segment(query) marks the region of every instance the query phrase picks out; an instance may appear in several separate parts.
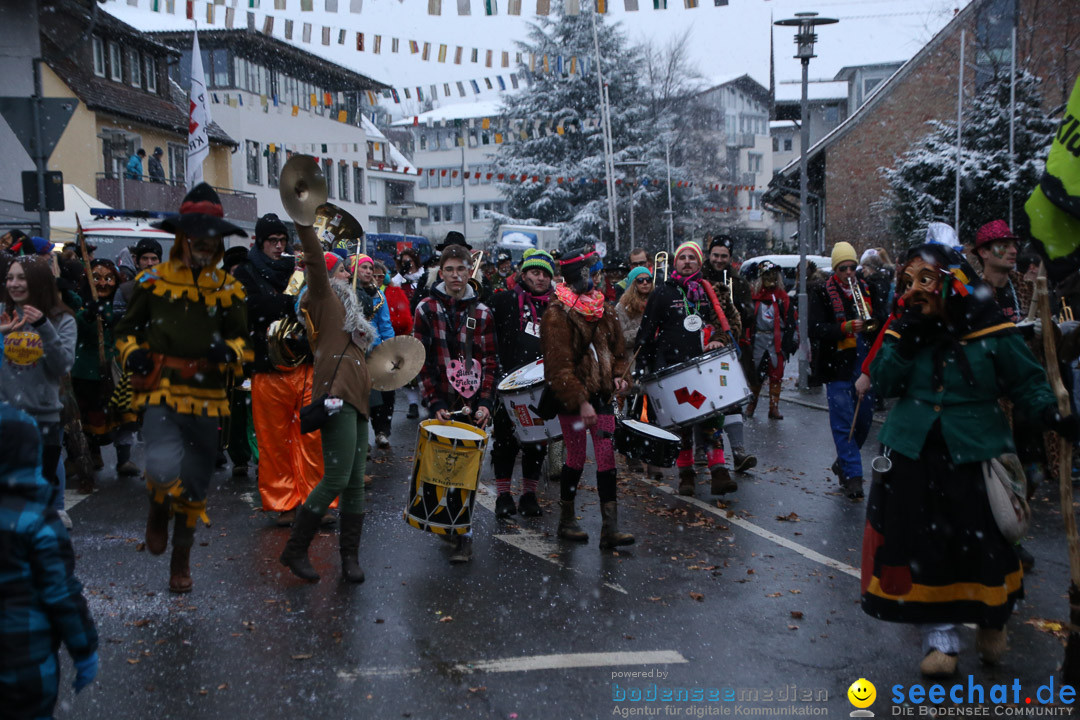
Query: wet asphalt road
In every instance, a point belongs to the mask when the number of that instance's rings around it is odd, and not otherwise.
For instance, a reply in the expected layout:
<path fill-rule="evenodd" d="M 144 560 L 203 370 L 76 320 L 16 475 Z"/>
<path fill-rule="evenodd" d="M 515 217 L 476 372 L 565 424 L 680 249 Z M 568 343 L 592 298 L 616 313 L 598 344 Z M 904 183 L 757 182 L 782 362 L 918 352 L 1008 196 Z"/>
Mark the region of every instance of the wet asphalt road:
<path fill-rule="evenodd" d="M 808 691 L 821 700 L 799 706 L 823 715 L 848 716 L 847 687 L 861 676 L 878 685 L 877 716 L 890 714 L 889 687 L 919 682 L 919 635 L 914 627 L 877 622 L 860 612 L 857 572 L 865 505 L 845 499 L 828 470 L 834 455 L 825 411 L 783 402 L 784 421 L 767 421 L 765 404 L 746 425 L 747 446 L 760 458 L 756 470 L 738 477 L 741 489 L 718 508 L 702 469 L 696 503 L 671 495 L 672 476 L 663 487 L 620 471 L 620 519 L 638 542 L 613 554 L 597 550 L 600 521 L 591 464 L 582 482 L 582 525 L 593 536 L 585 546 L 555 539 L 558 483 L 540 482 L 544 517 L 495 521 L 492 494 L 477 502 L 473 563 L 451 567 L 444 544 L 402 521 L 416 430 L 399 403 L 392 450 L 374 455 L 361 560 L 368 580 L 358 587 L 339 582 L 336 531 L 322 532 L 313 545 L 313 562 L 324 578 L 313 586 L 297 580 L 275 561 L 288 535 L 260 507 L 254 479 L 233 479 L 226 469 L 215 475 L 210 503 L 211 528 L 199 528 L 193 553 L 194 593 L 178 597 L 167 592 L 168 557 L 139 552 L 147 505 L 141 483 L 101 472 L 98 491 L 72 508 L 77 567 L 101 636 L 101 671 L 95 684 L 76 697 L 70 692 L 71 666 L 66 657 L 58 718 L 576 718 L 611 717 L 627 706 L 681 718 L 751 708 L 767 711 L 791 705 L 778 699 Z M 973 655 L 973 631 L 966 631 L 960 671 L 984 683 L 1019 681 L 1032 690 L 1053 675 L 1063 654 L 1060 641 L 1027 621 L 1065 618 L 1068 570 L 1055 492 L 1042 488 L 1029 547 L 1038 562 L 1026 581 L 1027 598 L 1010 623 L 1012 649 L 999 668 L 982 668 Z M 743 702 L 615 703 L 620 690 L 668 687 L 732 689 Z M 872 436 L 863 452 L 867 469 L 877 444 Z M 493 491 L 489 464 L 481 479 Z M 824 394 L 802 400 L 824 404 Z"/>

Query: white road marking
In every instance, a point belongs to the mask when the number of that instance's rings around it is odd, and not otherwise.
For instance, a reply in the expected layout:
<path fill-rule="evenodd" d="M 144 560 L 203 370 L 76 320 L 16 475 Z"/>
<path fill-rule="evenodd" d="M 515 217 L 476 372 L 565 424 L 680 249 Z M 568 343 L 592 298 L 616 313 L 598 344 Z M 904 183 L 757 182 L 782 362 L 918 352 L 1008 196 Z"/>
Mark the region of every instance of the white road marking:
<path fill-rule="evenodd" d="M 582 572 L 566 565 L 560 559 L 563 548 L 556 542 L 548 539 L 541 533 L 525 529 L 521 529 L 517 534 L 495 534 L 493 537 L 540 559 L 563 569 L 578 573 Z M 477 494 L 476 503 L 494 513 L 495 505 L 495 493 L 490 486 L 481 483 Z M 604 586 L 626 595 L 629 593 L 618 584 L 609 582 L 602 582 Z M 560 557 L 550 557 L 555 554 Z"/>
<path fill-rule="evenodd" d="M 517 657 L 489 660 L 478 660 L 454 664 L 453 671 L 463 674 L 483 672 L 492 673 L 519 672 L 595 667 L 635 665 L 684 664 L 690 662 L 678 651 L 658 651 L 554 654 Z M 358 668 L 354 670 L 338 670 L 336 674 L 339 679 L 350 682 L 358 677 L 391 677 L 418 674 L 422 672 L 421 668 L 405 668 L 380 667 L 376 668 Z"/>
<path fill-rule="evenodd" d="M 776 544 L 794 551 L 808 559 L 847 574 L 856 578 L 861 578 L 861 573 L 858 569 L 840 561 L 830 558 L 805 546 L 776 534 L 735 515 L 730 516 L 722 509 L 694 497 L 680 496 L 675 495 L 675 490 L 670 486 L 650 479 L 640 478 L 635 479 L 676 497 L 680 501 L 687 502 L 728 522 L 751 532 Z"/>
<path fill-rule="evenodd" d="M 64 495 L 64 510 L 67 511 L 71 510 L 74 506 L 87 499 L 91 495 L 79 493 L 77 490 L 66 489 Z"/>

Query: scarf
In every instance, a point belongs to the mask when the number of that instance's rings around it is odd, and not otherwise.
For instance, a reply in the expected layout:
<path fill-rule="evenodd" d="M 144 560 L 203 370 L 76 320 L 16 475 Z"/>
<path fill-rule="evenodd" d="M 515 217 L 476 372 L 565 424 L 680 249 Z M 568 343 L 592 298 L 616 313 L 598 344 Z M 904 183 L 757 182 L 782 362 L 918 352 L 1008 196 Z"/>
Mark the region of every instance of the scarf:
<path fill-rule="evenodd" d="M 523 286 L 519 286 L 516 290 L 518 294 L 518 299 L 519 311 L 518 315 L 519 323 L 519 330 L 524 330 L 525 324 L 525 316 L 524 307 L 528 305 L 531 319 L 538 327 L 541 318 L 549 303 L 552 296 L 552 290 L 550 289 L 545 293 L 537 295 L 529 292 Z"/>
<path fill-rule="evenodd" d="M 775 305 L 773 313 L 773 332 L 774 348 L 778 356 L 782 356 L 782 326 L 781 314 L 786 318 L 789 312 L 790 300 L 787 294 L 779 288 L 775 287 L 770 289 L 763 288 L 753 295 L 755 303 L 755 315 L 762 303 Z"/>
<path fill-rule="evenodd" d="M 275 292 L 283 293 L 287 287 L 295 266 L 294 258 L 283 256 L 276 261 L 270 259 L 266 254 L 256 248 L 248 253 L 248 259 L 251 263 L 258 277 L 266 281 Z"/>
<path fill-rule="evenodd" d="M 701 273 L 702 272 L 698 271 L 690 275 L 684 276 L 674 272 L 670 274 L 670 279 L 679 287 L 683 290 L 688 301 L 697 304 L 704 303 L 707 299 L 705 292 L 701 285 L 703 281 Z"/>
<path fill-rule="evenodd" d="M 558 299 L 568 308 L 576 311 L 584 316 L 588 322 L 597 322 L 603 317 L 605 308 L 605 299 L 603 294 L 595 289 L 579 295 L 575 293 L 565 284 L 556 285 L 555 293 Z"/>

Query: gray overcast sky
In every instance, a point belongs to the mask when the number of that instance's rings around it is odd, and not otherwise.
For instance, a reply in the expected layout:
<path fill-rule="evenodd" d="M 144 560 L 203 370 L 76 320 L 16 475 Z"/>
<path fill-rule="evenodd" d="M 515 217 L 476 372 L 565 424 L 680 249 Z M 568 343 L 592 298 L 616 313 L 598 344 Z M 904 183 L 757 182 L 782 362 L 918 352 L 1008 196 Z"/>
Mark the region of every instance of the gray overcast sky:
<path fill-rule="evenodd" d="M 669 0 L 669 10 L 653 10 L 651 0 L 639 0 L 640 12 L 625 12 L 623 0 L 609 0 L 608 20 L 619 21 L 632 40 L 662 43 L 690 29 L 693 59 L 704 77 L 718 78 L 747 73 L 768 85 L 770 18 L 780 19 L 808 9 L 842 20 L 839 24 L 819 29 L 818 57 L 810 63 L 810 79 L 830 79 L 842 66 L 908 59 L 940 29 L 967 0 L 731 0 L 728 7 L 714 7 L 711 0 L 700 0 L 698 9 L 685 9 L 681 0 Z M 339 0 L 340 13 L 323 12 L 324 0 L 314 0 L 315 12 L 300 12 L 300 0 L 287 0 L 287 10 L 275 11 L 273 0 L 262 0 L 256 14 L 259 29 L 266 14 L 275 16 L 274 35 L 284 39 L 284 18 L 297 21 L 293 43 L 396 87 L 421 85 L 426 91 L 430 84 L 493 77 L 504 70 L 483 67 L 483 50 L 515 50 L 514 41 L 525 36 L 530 15 L 535 12 L 535 0 L 522 0 L 522 16 L 483 16 L 483 0 L 472 0 L 472 16 L 458 17 L 455 0 L 443 0 L 443 16 L 427 15 L 427 0 L 364 0 L 362 14 L 348 13 L 349 0 Z M 193 27 L 183 16 L 184 0 L 176 0 L 178 16 L 151 12 L 149 0 L 138 0 L 138 7 L 129 6 L 127 0 L 109 0 L 105 9 L 141 30 L 172 29 Z M 793 30 L 776 27 L 777 82 L 800 78 L 799 62 L 793 58 Z M 465 62 L 461 65 L 452 64 L 453 47 L 480 48 L 481 63 Z M 338 46 L 336 31 L 329 48 L 320 44 L 322 25 L 349 30 L 345 46 Z M 408 52 L 407 41 L 431 42 L 433 58 L 427 62 Z M 299 42 L 301 22 L 313 23 L 312 44 Z M 434 57 L 440 42 L 448 44 L 451 57 L 442 65 Z M 377 33 L 383 36 L 383 54 L 370 53 L 371 37 Z M 355 51 L 355 31 L 365 32 L 366 52 Z M 247 1 L 240 1 L 235 26 L 244 27 Z M 196 16 L 205 27 L 206 0 L 196 1 Z M 389 53 L 390 37 L 400 37 L 402 47 L 397 55 Z M 224 6 L 218 6 L 214 27 L 224 28 Z M 465 99 L 494 100 L 497 93 L 485 92 Z M 413 107 L 393 107 L 406 115 L 416 111 Z M 499 11 L 504 13 L 507 0 L 499 0 Z"/>

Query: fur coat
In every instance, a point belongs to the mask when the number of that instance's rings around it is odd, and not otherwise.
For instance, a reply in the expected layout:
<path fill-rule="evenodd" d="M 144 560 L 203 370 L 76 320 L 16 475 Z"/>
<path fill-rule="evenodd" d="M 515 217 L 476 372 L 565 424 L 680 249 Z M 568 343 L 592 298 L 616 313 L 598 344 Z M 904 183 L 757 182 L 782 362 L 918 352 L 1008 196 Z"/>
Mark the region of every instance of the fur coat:
<path fill-rule="evenodd" d="M 614 379 L 625 373 L 628 362 L 624 337 L 613 304 L 606 303 L 603 317 L 595 323 L 588 322 L 580 312 L 570 311 L 557 299 L 553 298 L 541 321 L 541 341 L 543 346 L 545 379 L 568 414 L 577 414 L 581 405 L 597 396 L 607 401 L 614 393 Z"/>

